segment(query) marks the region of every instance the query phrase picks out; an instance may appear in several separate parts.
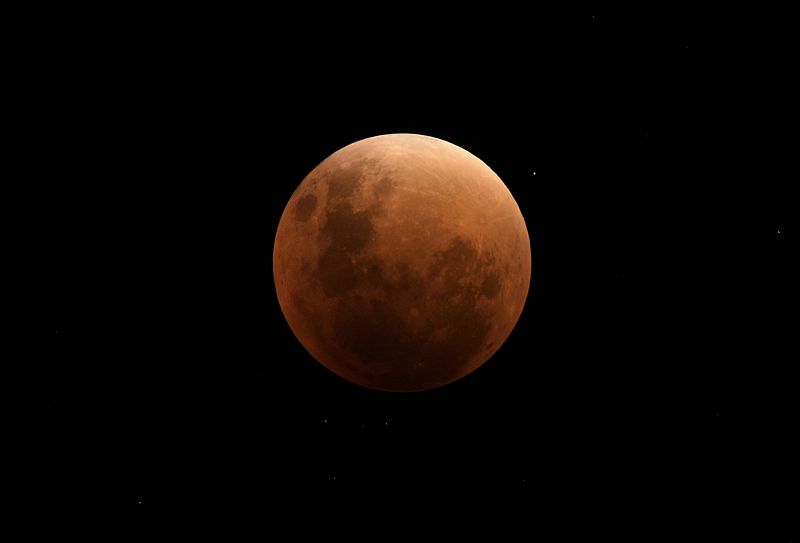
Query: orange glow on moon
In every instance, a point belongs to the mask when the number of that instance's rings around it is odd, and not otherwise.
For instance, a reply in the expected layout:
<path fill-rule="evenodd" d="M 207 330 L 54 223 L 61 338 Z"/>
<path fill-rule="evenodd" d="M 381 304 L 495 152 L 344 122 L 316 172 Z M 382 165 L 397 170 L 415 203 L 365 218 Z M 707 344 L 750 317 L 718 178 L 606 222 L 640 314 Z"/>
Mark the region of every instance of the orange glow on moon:
<path fill-rule="evenodd" d="M 273 271 L 279 304 L 293 333 L 315 359 L 338 375 L 361 386 L 387 391 L 418 391 L 443 386 L 465 376 L 483 364 L 500 348 L 518 321 L 528 293 L 531 269 L 530 243 L 524 220 L 515 200 L 498 176 L 482 161 L 460 147 L 432 137 L 412 134 L 391 134 L 360 140 L 332 154 L 307 175 L 291 197 L 279 222 L 273 253 Z"/>

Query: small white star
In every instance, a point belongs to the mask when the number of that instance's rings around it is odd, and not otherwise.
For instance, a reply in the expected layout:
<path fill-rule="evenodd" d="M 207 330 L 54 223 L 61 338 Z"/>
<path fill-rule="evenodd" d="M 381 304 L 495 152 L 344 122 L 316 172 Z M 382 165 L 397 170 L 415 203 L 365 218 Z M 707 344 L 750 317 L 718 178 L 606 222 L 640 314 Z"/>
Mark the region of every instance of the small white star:
<path fill-rule="evenodd" d="M 536 175 L 536 171 L 533 171 L 532 174 L 533 175 L 535 176 Z"/>
<path fill-rule="evenodd" d="M 323 423 L 327 423 L 327 418 L 323 418 L 322 421 Z"/>

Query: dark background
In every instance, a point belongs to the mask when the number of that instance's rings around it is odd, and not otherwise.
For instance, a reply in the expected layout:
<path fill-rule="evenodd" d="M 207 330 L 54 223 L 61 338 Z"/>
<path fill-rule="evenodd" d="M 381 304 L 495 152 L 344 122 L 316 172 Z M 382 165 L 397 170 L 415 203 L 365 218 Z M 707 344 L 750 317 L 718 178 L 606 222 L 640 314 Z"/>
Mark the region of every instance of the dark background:
<path fill-rule="evenodd" d="M 309 6 L 296 12 L 109 15 L 103 25 L 72 33 L 52 58 L 58 124 L 53 136 L 64 143 L 64 173 L 50 193 L 56 206 L 53 361 L 47 384 L 50 483 L 44 492 L 53 503 L 155 509 L 201 504 L 258 503 L 274 522 L 323 510 L 356 526 L 368 522 L 389 531 L 432 517 L 468 527 L 498 521 L 525 524 L 552 511 L 609 510 L 623 516 L 651 512 L 684 519 L 696 512 L 715 530 L 735 526 L 740 513 L 763 509 L 779 535 L 788 510 L 791 374 L 781 343 L 789 330 L 781 309 L 788 293 L 786 180 L 773 166 L 781 148 L 768 141 L 784 67 L 757 42 L 748 13 L 713 19 L 685 10 L 617 14 L 589 11 L 556 14 L 540 8 L 514 14 L 479 6 L 451 13 L 322 11 Z M 393 131 L 421 133 L 451 141 L 483 159 L 507 184 L 527 221 L 532 247 L 531 290 L 523 315 L 508 341 L 490 362 L 458 383 L 426 393 L 388 394 L 362 389 L 333 375 L 310 357 L 292 335 L 277 304 L 271 272 L 272 243 L 282 209 L 303 177 L 330 153 L 358 139 Z M 315 523 L 294 524 L 302 532 Z"/>

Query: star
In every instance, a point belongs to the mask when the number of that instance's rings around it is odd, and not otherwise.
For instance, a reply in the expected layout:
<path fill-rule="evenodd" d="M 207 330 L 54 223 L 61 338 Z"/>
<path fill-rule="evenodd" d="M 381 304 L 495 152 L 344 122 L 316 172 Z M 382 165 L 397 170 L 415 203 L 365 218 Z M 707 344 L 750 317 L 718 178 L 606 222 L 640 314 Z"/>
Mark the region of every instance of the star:
<path fill-rule="evenodd" d="M 536 171 L 533 171 L 532 174 L 533 175 L 535 176 L 536 175 Z"/>

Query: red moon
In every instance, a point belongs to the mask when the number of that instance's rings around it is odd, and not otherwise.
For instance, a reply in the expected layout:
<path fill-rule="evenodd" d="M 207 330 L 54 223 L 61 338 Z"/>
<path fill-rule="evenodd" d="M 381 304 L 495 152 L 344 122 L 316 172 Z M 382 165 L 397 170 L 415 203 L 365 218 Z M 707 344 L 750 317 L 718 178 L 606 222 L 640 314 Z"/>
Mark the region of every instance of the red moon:
<path fill-rule="evenodd" d="M 530 240 L 520 208 L 500 178 L 482 161 L 460 147 L 436 138 L 413 134 L 389 134 L 365 139 L 344 147 L 324 160 L 300 183 L 285 208 L 278 227 L 273 250 L 273 273 L 280 307 L 293 333 L 308 352 L 326 368 L 355 384 L 383 391 L 419 391 L 439 387 L 460 379 L 486 362 L 505 342 L 520 317 L 529 289 L 531 266 Z"/>

